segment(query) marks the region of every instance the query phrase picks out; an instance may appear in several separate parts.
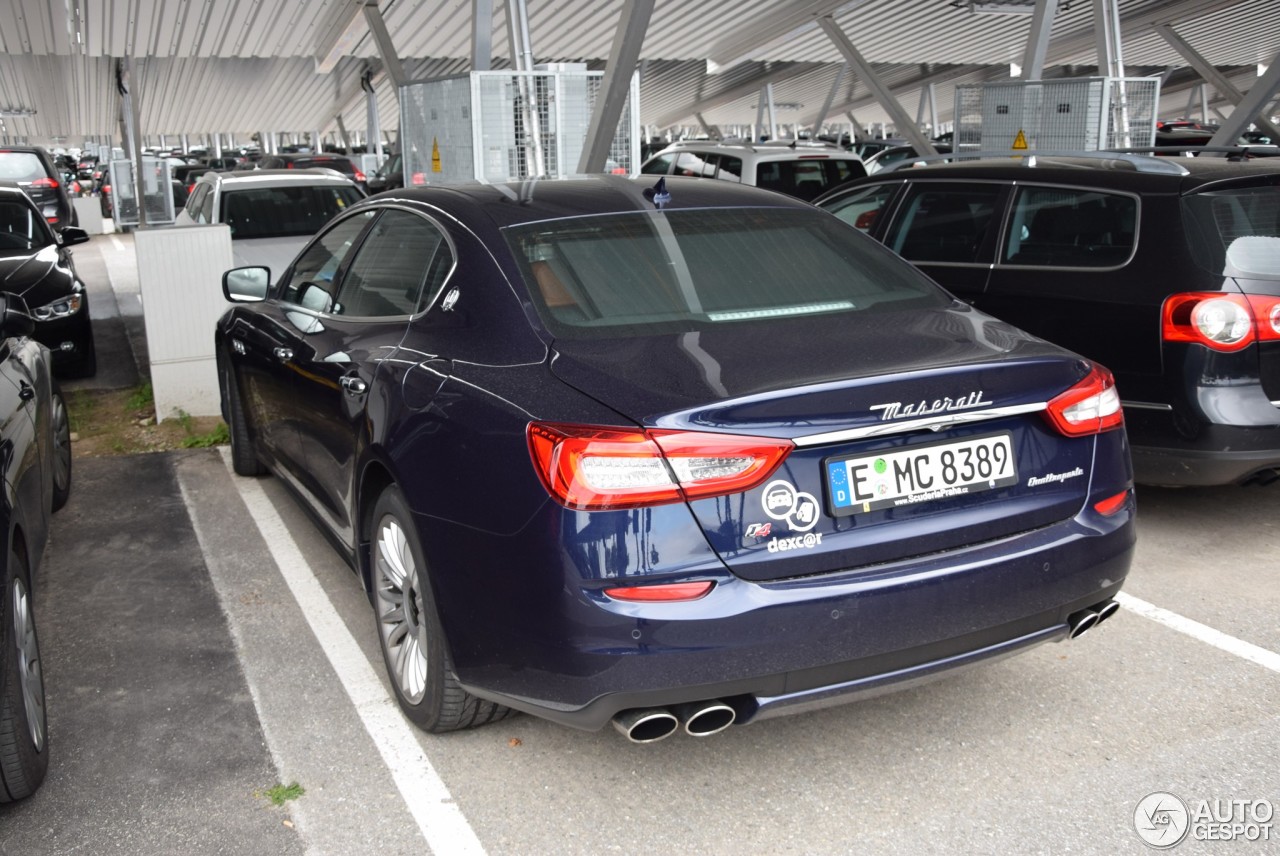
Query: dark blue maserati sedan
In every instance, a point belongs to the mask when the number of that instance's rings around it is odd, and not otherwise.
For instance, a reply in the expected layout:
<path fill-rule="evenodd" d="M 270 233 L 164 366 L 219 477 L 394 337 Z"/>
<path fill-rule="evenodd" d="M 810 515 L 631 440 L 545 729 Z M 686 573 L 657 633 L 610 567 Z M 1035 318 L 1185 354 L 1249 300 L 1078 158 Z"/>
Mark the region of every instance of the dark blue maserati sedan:
<path fill-rule="evenodd" d="M 365 582 L 391 683 L 407 717 L 431 732 L 474 726 L 520 710 L 584 730 L 613 723 L 635 742 L 658 740 L 680 729 L 695 735 L 905 686 L 947 671 L 1078 635 L 1113 612 L 1135 547 L 1132 472 L 1118 397 L 1109 371 L 960 303 L 890 252 L 831 215 L 779 194 L 721 182 L 594 175 L 572 180 L 422 188 L 385 193 L 353 206 L 325 227 L 269 289 L 266 268 L 238 268 L 223 275 L 230 306 L 215 330 L 222 400 L 238 474 L 274 473 L 293 490 Z"/>

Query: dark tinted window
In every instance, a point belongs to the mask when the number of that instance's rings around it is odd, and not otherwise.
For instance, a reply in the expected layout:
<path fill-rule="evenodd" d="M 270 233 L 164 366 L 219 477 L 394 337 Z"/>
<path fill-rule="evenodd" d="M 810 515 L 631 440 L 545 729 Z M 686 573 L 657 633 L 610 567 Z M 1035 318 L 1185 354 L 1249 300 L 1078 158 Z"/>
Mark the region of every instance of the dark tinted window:
<path fill-rule="evenodd" d="M 869 232 L 880 215 L 883 208 L 898 187 L 894 184 L 881 184 L 825 201 L 820 206 L 832 213 L 840 219 L 864 232 Z"/>
<path fill-rule="evenodd" d="M 19 199 L 0 199 L 0 255 L 23 253 L 48 245 L 53 239 L 45 225 L 32 207 Z"/>
<path fill-rule="evenodd" d="M 328 312 L 332 308 L 337 285 L 335 281 L 339 268 L 363 229 L 376 212 L 365 211 L 344 220 L 317 238 L 295 262 L 292 272 L 280 295 L 281 301 L 298 304 L 313 311 Z"/>
<path fill-rule="evenodd" d="M 785 193 L 806 200 L 812 200 L 822 193 L 847 180 L 865 175 L 865 170 L 858 161 L 813 157 L 802 157 L 796 160 L 763 162 L 756 166 L 756 186 Z"/>
<path fill-rule="evenodd" d="M 39 156 L 31 152 L 17 152 L 0 150 L 0 180 L 24 183 L 32 182 L 48 176 L 45 166 Z"/>
<path fill-rule="evenodd" d="M 911 187 L 886 239 L 887 245 L 908 261 L 970 263 L 980 261 L 978 252 L 992 222 L 994 206 L 1000 190 L 996 187 L 978 185 L 941 189 L 922 184 Z"/>
<path fill-rule="evenodd" d="M 284 187 L 261 187 L 224 190 L 221 203 L 222 214 L 220 222 L 230 225 L 233 239 L 297 236 L 308 236 L 316 233 L 323 225 L 350 205 L 360 200 L 361 196 L 356 188 L 348 186 L 288 186 Z"/>
<path fill-rule="evenodd" d="M 873 243 L 818 210 L 778 209 L 738 209 L 631 213 L 538 223 L 506 230 L 524 270 L 529 289 L 559 335 L 579 335 L 588 328 L 632 329 L 637 333 L 700 329 L 706 325 L 817 314 L 877 311 L 946 304 L 948 298 L 929 281 Z"/>
<path fill-rule="evenodd" d="M 723 180 L 727 180 L 740 182 L 743 167 L 743 163 L 740 158 L 727 155 L 721 155 L 717 177 Z"/>
<path fill-rule="evenodd" d="M 415 313 L 422 299 L 423 287 L 433 259 L 444 240 L 439 230 L 425 218 L 404 211 L 390 210 L 385 213 L 371 229 L 343 278 L 333 314 L 363 317 L 407 316 Z"/>
<path fill-rule="evenodd" d="M 675 154 L 663 154 L 655 157 L 643 166 L 641 172 L 644 174 L 668 174 L 675 159 Z"/>
<path fill-rule="evenodd" d="M 1133 197 L 1080 189 L 1064 188 L 1022 187 L 1018 191 L 1008 233 L 1001 257 L 1005 263 L 1019 265 L 1074 267 L 1115 267 L 1127 262 L 1133 252 L 1138 201 Z"/>
<path fill-rule="evenodd" d="M 1182 203 L 1188 238 L 1193 257 L 1199 265 L 1214 274 L 1255 277 L 1280 278 L 1280 186 L 1266 186 L 1194 194 L 1184 198 Z"/>

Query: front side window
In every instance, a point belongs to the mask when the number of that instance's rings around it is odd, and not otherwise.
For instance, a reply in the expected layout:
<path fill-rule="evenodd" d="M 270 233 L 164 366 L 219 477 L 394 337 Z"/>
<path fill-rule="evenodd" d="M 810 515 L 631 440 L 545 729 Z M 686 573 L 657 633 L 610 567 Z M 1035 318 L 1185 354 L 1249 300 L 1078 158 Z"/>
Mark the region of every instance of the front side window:
<path fill-rule="evenodd" d="M 711 329 L 718 325 L 820 314 L 887 311 L 947 305 L 949 298 L 918 272 L 820 211 L 789 208 L 639 212 L 552 221 L 507 228 L 506 236 L 522 266 L 531 296 L 556 336 L 583 337 L 602 329 L 614 336 Z"/>
<path fill-rule="evenodd" d="M 923 183 L 910 188 L 907 196 L 899 207 L 901 214 L 897 216 L 886 239 L 886 244 L 909 262 L 926 262 L 975 263 L 980 261 L 979 251 L 991 227 L 999 188 L 979 184 L 938 188 Z"/>
<path fill-rule="evenodd" d="M 691 152 L 679 152 L 677 159 L 674 174 L 679 176 L 700 177 L 715 177 L 717 155 Z"/>
<path fill-rule="evenodd" d="M 864 232 L 870 232 L 885 206 L 898 187 L 894 184 L 880 184 L 822 202 L 821 206 L 845 222 Z"/>
<path fill-rule="evenodd" d="M 256 238 L 293 237 L 314 235 L 325 223 L 362 198 L 356 187 L 345 185 L 332 186 L 295 185 L 291 186 L 231 188 L 224 190 L 221 203 L 222 221 L 230 227 L 233 240 Z"/>
<path fill-rule="evenodd" d="M 1068 267 L 1116 267 L 1126 264 L 1134 251 L 1138 208 L 1137 198 L 1131 196 L 1084 189 L 1025 186 L 1018 190 L 1001 259 L 1003 263 L 1013 265 Z"/>
<path fill-rule="evenodd" d="M 42 220 L 33 208 L 20 200 L 0 199 L 0 256 L 30 253 L 53 242 L 52 236 Z"/>
<path fill-rule="evenodd" d="M 445 240 L 439 229 L 425 218 L 405 211 L 389 210 L 372 226 L 343 279 L 331 314 L 358 317 L 408 316 L 415 313 L 422 300 L 422 293 L 433 259 Z"/>
<path fill-rule="evenodd" d="M 281 287 L 280 300 L 320 312 L 329 312 L 333 306 L 337 288 L 336 276 L 341 265 L 364 228 L 375 215 L 376 211 L 364 211 L 342 221 L 316 239 L 294 263 L 292 274 Z"/>
<path fill-rule="evenodd" d="M 675 158 L 674 154 L 669 153 L 656 156 L 642 166 L 641 170 L 642 174 L 649 174 L 664 175 L 670 173 Z"/>

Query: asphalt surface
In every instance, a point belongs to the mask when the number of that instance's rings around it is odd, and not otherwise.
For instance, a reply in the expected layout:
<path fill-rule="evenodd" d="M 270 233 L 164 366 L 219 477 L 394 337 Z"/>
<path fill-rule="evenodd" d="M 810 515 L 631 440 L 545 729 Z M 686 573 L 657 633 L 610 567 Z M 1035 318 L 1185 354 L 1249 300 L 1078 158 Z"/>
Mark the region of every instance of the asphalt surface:
<path fill-rule="evenodd" d="M 522 716 L 474 731 L 440 737 L 417 733 L 398 718 L 384 676 L 369 605 L 357 581 L 277 480 L 233 477 L 222 452 L 209 450 L 77 461 L 71 503 L 59 514 L 35 593 L 49 694 L 51 766 L 44 788 L 24 803 L 0 808 L 0 854 L 380 854 L 488 852 L 494 854 L 701 853 L 718 854 L 1145 853 L 1133 823 L 1138 802 L 1155 791 L 1170 791 L 1195 808 L 1200 800 L 1280 800 L 1280 487 L 1139 491 L 1139 548 L 1120 613 L 1076 642 L 1057 644 L 918 688 L 834 709 L 735 728 L 706 741 L 675 737 L 651 746 L 632 746 L 614 732 L 581 733 Z M 1280 854 L 1280 829 L 1271 841 L 1184 841 L 1174 853 Z M 282 807 L 269 805 L 265 789 L 297 781 L 306 793 Z"/>

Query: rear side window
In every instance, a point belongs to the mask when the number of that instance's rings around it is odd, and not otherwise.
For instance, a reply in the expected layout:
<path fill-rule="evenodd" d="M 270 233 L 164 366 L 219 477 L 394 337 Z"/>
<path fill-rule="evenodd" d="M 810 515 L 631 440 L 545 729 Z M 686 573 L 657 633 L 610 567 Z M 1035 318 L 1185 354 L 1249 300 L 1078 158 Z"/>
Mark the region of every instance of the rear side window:
<path fill-rule="evenodd" d="M 1132 196 L 1071 188 L 1023 187 L 1018 190 L 1001 261 L 1011 265 L 1067 267 L 1116 267 L 1127 263 L 1134 250 L 1138 207 L 1137 199 Z"/>
<path fill-rule="evenodd" d="M 230 226 L 233 239 L 303 236 L 313 235 L 328 221 L 361 198 L 358 190 L 350 186 L 289 186 L 285 187 L 264 187 L 223 191 L 221 204 L 222 214 L 221 221 Z"/>
<path fill-rule="evenodd" d="M 389 210 L 372 226 L 343 279 L 331 314 L 361 317 L 407 316 L 415 313 L 422 300 L 423 287 L 435 255 L 445 242 L 442 234 L 429 220 L 405 211 Z"/>
<path fill-rule="evenodd" d="M 1183 199 L 1182 204 L 1190 248 L 1194 259 L 1203 268 L 1217 275 L 1243 276 L 1253 278 L 1280 279 L 1280 186 L 1243 188 L 1194 194 Z"/>
<path fill-rule="evenodd" d="M 807 201 L 847 180 L 865 175 L 865 170 L 859 161 L 823 158 L 801 158 L 796 160 L 763 162 L 756 166 L 756 186 L 788 194 Z"/>
<path fill-rule="evenodd" d="M 869 232 L 879 217 L 885 205 L 897 189 L 897 184 L 880 184 L 824 202 L 821 206 L 845 222 L 864 232 Z"/>
<path fill-rule="evenodd" d="M 715 177 L 717 155 L 691 152 L 680 152 L 677 157 L 674 174 L 679 176 L 700 177 Z"/>
<path fill-rule="evenodd" d="M 644 174 L 655 174 L 664 175 L 669 173 L 674 162 L 675 154 L 664 154 L 656 156 L 644 165 L 640 171 Z"/>
<path fill-rule="evenodd" d="M 871 241 L 815 209 L 772 208 L 657 211 L 576 218 L 511 227 L 506 235 L 523 267 L 528 288 L 556 336 L 583 337 L 600 328 L 610 335 L 640 335 L 708 329 L 718 325 L 761 320 L 779 321 L 805 315 L 892 311 L 946 305 L 949 298 L 930 281 Z"/>
<path fill-rule="evenodd" d="M 208 184 L 197 183 L 188 200 L 186 208 L 190 217 L 197 223 L 209 223 L 205 216 L 206 212 L 202 210 L 202 206 L 211 189 Z"/>
<path fill-rule="evenodd" d="M 899 207 L 902 213 L 897 217 L 885 241 L 894 251 L 909 261 L 922 262 L 976 263 L 982 261 L 979 252 L 992 225 L 993 216 L 1000 189 L 994 186 L 969 185 L 940 188 L 924 184 L 918 184 L 910 188 L 907 197 Z"/>
<path fill-rule="evenodd" d="M 722 180 L 741 182 L 743 163 L 741 158 L 725 155 L 721 155 L 717 177 Z"/>

